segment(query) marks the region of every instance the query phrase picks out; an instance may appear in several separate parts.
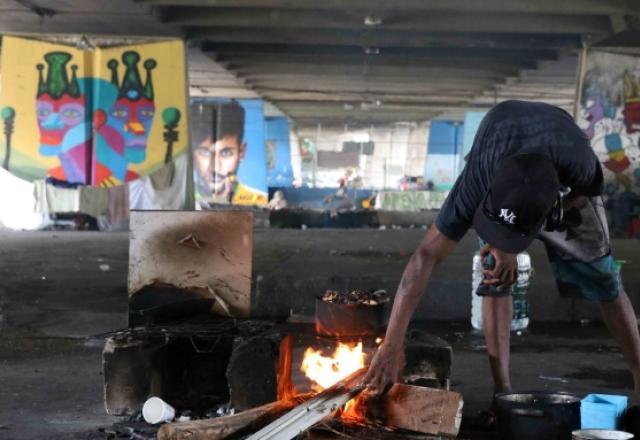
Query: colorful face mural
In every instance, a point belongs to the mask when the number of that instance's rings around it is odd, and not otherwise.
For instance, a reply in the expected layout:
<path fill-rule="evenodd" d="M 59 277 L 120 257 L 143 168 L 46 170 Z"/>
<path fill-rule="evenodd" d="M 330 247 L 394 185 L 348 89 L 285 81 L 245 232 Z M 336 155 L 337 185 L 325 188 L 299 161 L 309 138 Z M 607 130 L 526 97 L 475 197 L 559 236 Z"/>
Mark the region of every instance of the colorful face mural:
<path fill-rule="evenodd" d="M 107 124 L 115 128 L 124 140 L 124 154 L 128 162 L 135 163 L 140 163 L 145 160 L 148 137 L 155 112 L 154 94 L 151 71 L 158 65 L 154 59 L 147 59 L 143 65 L 146 72 L 146 78 L 143 85 L 138 68 L 140 56 L 137 52 L 127 51 L 122 56 L 122 62 L 126 66 L 122 83 L 118 84 L 118 62 L 114 58 L 108 62 L 108 66 L 111 71 L 111 83 L 118 88 L 118 97 L 113 106 L 109 109 L 107 117 Z"/>
<path fill-rule="evenodd" d="M 589 139 L 594 150 L 601 160 L 605 177 L 605 188 L 606 204 L 611 231 L 615 235 L 623 236 L 638 235 L 640 231 L 632 232 L 630 225 L 640 225 L 640 84 L 637 79 L 640 75 L 640 58 L 594 51 L 589 53 L 582 92 L 581 111 L 577 118 Z"/>
<path fill-rule="evenodd" d="M 11 109 L 11 116 L 2 120 L 11 126 L 10 135 L 0 136 L 0 158 L 9 170 L 23 179 L 31 180 L 51 176 L 65 181 L 107 186 L 121 184 L 158 169 L 186 150 L 187 120 L 180 115 L 186 115 L 186 82 L 183 43 L 178 41 L 144 44 L 134 46 L 102 49 L 86 52 L 71 47 L 5 36 L 3 40 L 0 109 Z"/>
<path fill-rule="evenodd" d="M 58 179 L 76 183 L 85 183 L 86 177 L 85 173 L 87 150 L 91 134 L 85 125 L 86 117 L 85 113 L 86 101 L 85 95 L 81 92 L 77 76 L 77 65 L 71 65 L 72 75 L 70 81 L 67 72 L 67 65 L 73 56 L 66 52 L 50 52 L 44 56 L 47 66 L 39 62 L 36 67 L 39 74 L 36 104 L 36 112 L 40 137 L 39 152 L 44 156 L 58 156 L 61 165 L 48 171 L 50 175 Z"/>
<path fill-rule="evenodd" d="M 624 107 L 623 114 L 627 133 L 631 134 L 633 133 L 640 132 L 640 78 L 633 76 L 629 71 L 625 71 L 623 80 L 624 86 Z"/>
<path fill-rule="evenodd" d="M 197 103 L 192 106 L 192 128 L 194 171 L 194 179 L 197 199 L 204 203 L 261 204 L 267 203 L 266 172 L 264 148 L 260 148 L 264 141 L 262 103 L 254 109 L 252 105 L 255 101 L 247 101 L 248 111 L 239 101 L 223 102 Z"/>
<path fill-rule="evenodd" d="M 113 83 L 102 80 L 96 80 L 93 89 L 97 91 L 99 107 L 94 110 L 93 122 L 94 136 L 93 142 L 95 158 L 94 181 L 96 185 L 112 185 L 118 182 L 125 182 L 133 180 L 140 176 L 127 168 L 129 164 L 125 155 L 125 139 L 115 125 L 109 123 L 109 113 L 113 108 L 118 98 L 118 89 Z"/>
<path fill-rule="evenodd" d="M 200 187 L 204 186 L 204 191 L 211 196 L 227 200 L 232 196 L 233 188 L 240 162 L 243 158 L 246 150 L 246 145 L 239 140 L 237 135 L 226 135 L 214 142 L 209 136 L 196 148 L 194 156 L 194 166 L 198 175 L 201 180 Z"/>

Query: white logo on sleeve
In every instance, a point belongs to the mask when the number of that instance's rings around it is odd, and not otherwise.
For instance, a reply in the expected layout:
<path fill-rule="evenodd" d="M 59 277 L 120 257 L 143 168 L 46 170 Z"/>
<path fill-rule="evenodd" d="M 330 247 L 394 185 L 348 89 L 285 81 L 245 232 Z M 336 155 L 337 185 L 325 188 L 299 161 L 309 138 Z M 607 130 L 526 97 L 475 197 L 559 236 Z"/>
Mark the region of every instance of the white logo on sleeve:
<path fill-rule="evenodd" d="M 506 223 L 513 224 L 515 224 L 516 217 L 515 213 L 511 212 L 507 209 L 501 209 L 500 213 L 499 218 L 503 219 Z"/>

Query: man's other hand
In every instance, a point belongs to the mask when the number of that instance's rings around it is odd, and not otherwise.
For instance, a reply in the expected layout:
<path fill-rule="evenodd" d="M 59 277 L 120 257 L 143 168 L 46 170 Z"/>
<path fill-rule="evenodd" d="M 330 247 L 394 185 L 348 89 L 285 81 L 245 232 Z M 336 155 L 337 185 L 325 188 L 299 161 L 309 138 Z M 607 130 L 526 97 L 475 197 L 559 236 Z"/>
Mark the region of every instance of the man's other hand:
<path fill-rule="evenodd" d="M 483 259 L 490 253 L 493 257 L 495 261 L 495 265 L 493 269 L 489 270 L 484 270 L 483 273 L 485 278 L 483 282 L 485 284 L 497 286 L 499 291 L 509 288 L 517 279 L 518 271 L 517 254 L 510 254 L 499 250 L 493 247 L 489 244 L 486 244 L 480 251 L 480 255 Z"/>
<path fill-rule="evenodd" d="M 380 395 L 387 391 L 390 386 L 399 381 L 402 369 L 404 366 L 404 351 L 401 344 L 396 345 L 383 343 L 374 356 L 367 372 L 360 384 L 366 386 L 368 391 L 374 395 Z"/>

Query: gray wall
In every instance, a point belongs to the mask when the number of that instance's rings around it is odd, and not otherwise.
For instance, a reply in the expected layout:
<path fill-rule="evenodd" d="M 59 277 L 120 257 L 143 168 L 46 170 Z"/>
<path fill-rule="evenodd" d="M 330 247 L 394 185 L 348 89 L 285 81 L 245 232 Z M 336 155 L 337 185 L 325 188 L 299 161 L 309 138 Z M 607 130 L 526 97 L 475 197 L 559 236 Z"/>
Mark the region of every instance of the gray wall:
<path fill-rule="evenodd" d="M 254 265 L 254 310 L 258 313 L 267 313 L 272 316 L 282 316 L 291 313 L 312 315 L 314 311 L 314 298 L 328 288 L 384 288 L 394 293 L 406 262 L 426 231 L 419 229 L 387 230 L 309 230 L 257 230 L 255 234 Z M 477 238 L 470 232 L 455 249 L 446 262 L 436 269 L 415 315 L 414 319 L 468 320 L 470 316 L 472 255 L 477 249 Z M 543 245 L 536 241 L 530 249 L 536 273 L 530 299 L 532 321 L 578 321 L 582 319 L 599 319 L 598 305 L 583 300 L 559 298 Z M 614 257 L 630 262 L 622 268 L 626 289 L 640 313 L 640 261 L 636 240 L 613 240 Z"/>
<path fill-rule="evenodd" d="M 5 336 L 80 337 L 114 330 L 126 326 L 127 306 L 126 282 L 128 261 L 128 233 L 56 232 L 0 232 L 0 331 Z M 328 288 L 385 288 L 390 292 L 394 292 L 405 264 L 426 231 L 420 229 L 386 230 L 256 229 L 254 241 L 253 297 L 254 309 L 263 315 L 278 316 L 288 315 L 291 311 L 312 316 L 314 311 L 314 298 Z M 470 282 L 472 253 L 476 250 L 476 239 L 470 234 L 458 246 L 445 264 L 437 269 L 416 314 L 416 319 L 468 320 L 470 311 Z M 537 272 L 531 297 L 532 321 L 567 321 L 597 317 L 597 307 L 587 302 L 559 298 L 541 245 L 537 242 L 532 248 L 533 262 Z M 627 290 L 640 312 L 640 260 L 636 240 L 615 240 L 616 257 L 630 261 L 623 270 Z M 108 270 L 100 270 L 100 264 L 108 264 Z"/>

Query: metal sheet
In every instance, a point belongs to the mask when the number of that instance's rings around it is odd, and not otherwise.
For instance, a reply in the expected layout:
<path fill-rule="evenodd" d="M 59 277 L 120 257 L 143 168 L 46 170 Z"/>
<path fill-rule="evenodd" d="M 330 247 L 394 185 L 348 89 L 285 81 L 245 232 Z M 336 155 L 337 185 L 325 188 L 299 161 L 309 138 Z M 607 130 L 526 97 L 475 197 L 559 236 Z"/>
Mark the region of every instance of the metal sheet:
<path fill-rule="evenodd" d="M 146 286 L 157 284 L 169 284 L 197 293 L 202 297 L 216 299 L 215 313 L 225 316 L 248 317 L 250 312 L 250 297 L 252 262 L 253 226 L 253 213 L 235 211 L 215 212 L 171 211 L 132 211 L 130 222 L 129 270 L 128 287 L 129 299 Z"/>

